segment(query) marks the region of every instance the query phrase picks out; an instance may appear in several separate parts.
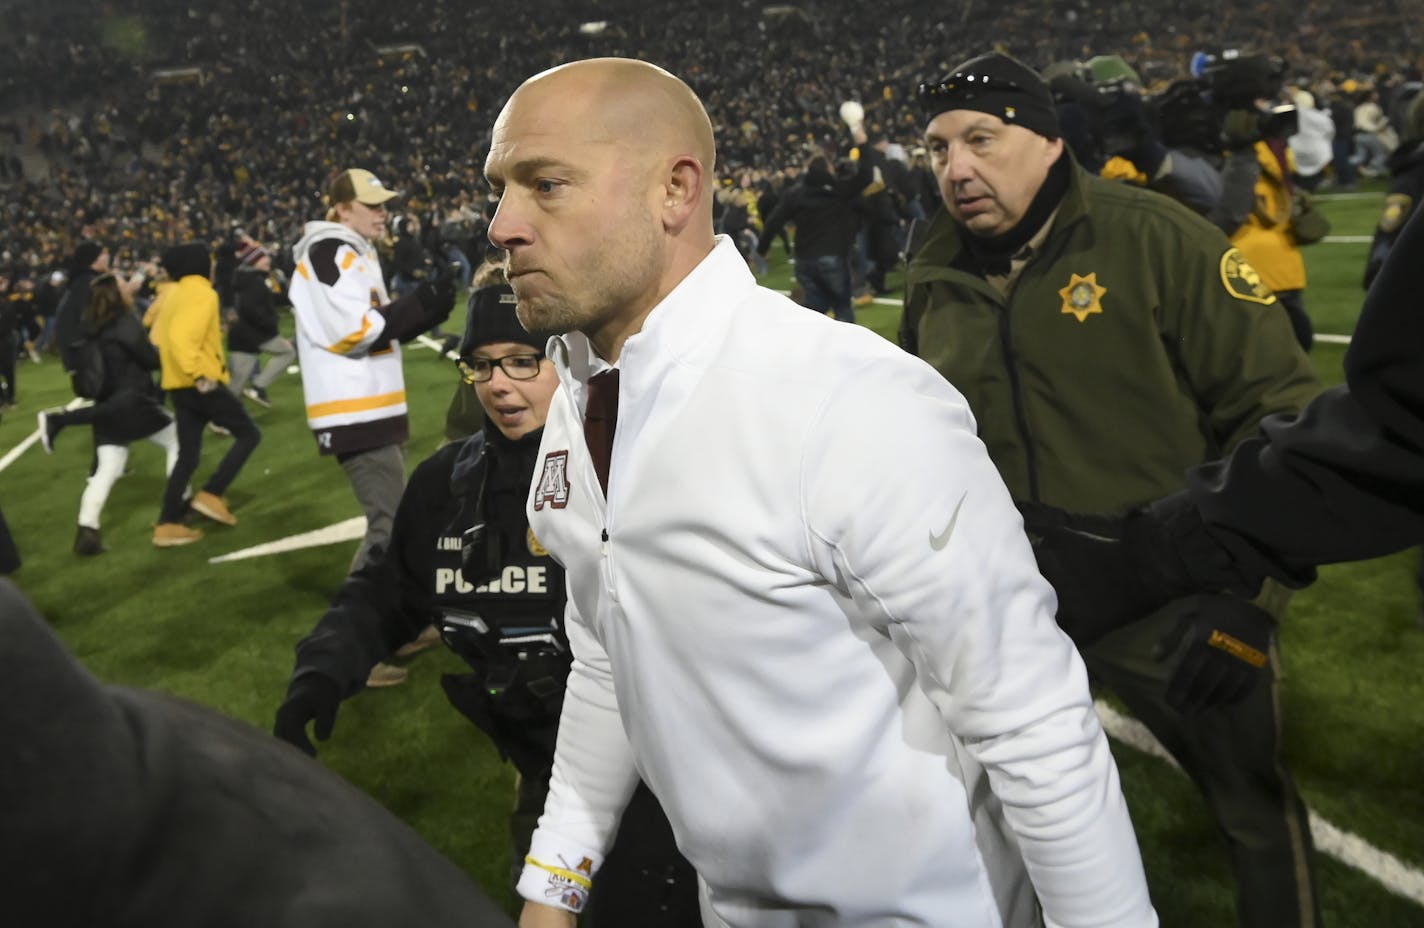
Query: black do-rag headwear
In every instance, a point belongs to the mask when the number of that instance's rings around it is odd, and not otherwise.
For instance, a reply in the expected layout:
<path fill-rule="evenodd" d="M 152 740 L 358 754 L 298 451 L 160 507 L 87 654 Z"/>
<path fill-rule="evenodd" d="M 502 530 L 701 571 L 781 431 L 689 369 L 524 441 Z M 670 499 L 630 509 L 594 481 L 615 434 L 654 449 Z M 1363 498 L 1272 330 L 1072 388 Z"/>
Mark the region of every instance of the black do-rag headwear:
<path fill-rule="evenodd" d="M 103 252 L 104 247 L 101 243 L 91 240 L 85 240 L 76 247 L 71 262 L 70 268 L 71 274 L 90 268 Z"/>
<path fill-rule="evenodd" d="M 469 301 L 465 332 L 458 349 L 459 356 L 465 357 L 482 345 L 504 342 L 509 342 L 528 345 L 542 353 L 548 337 L 532 334 L 524 328 L 516 313 L 516 298 L 509 284 L 500 283 L 480 288 L 472 292 Z"/>
<path fill-rule="evenodd" d="M 1037 72 L 1013 57 L 997 52 L 978 56 L 960 64 L 939 80 L 922 83 L 918 91 L 918 100 L 925 116 L 930 119 L 946 111 L 965 109 L 992 114 L 1008 125 L 1018 125 L 1049 138 L 1058 138 L 1061 134 L 1052 93 L 1048 85 Z"/>
<path fill-rule="evenodd" d="M 208 277 L 211 271 L 211 257 L 208 246 L 200 242 L 191 242 L 169 247 L 163 253 L 160 260 L 161 265 L 171 279 L 176 281 L 186 276 L 197 276 Z"/>

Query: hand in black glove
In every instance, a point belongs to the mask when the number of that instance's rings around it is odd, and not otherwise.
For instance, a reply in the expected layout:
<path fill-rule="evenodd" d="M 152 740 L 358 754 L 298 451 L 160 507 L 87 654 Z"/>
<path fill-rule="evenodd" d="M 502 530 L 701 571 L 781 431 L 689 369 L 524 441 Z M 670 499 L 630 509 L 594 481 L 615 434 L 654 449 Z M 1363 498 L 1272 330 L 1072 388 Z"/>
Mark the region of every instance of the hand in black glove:
<path fill-rule="evenodd" d="M 1136 553 L 1124 537 L 1127 518 L 1078 514 L 1038 503 L 1018 502 L 1040 571 L 1058 594 L 1058 624 L 1080 649 L 1088 646 L 1110 632 L 1140 618 L 1170 599 L 1147 588 Z"/>
<path fill-rule="evenodd" d="M 450 262 L 437 265 L 434 277 L 420 284 L 416 290 L 417 297 L 426 316 L 431 320 L 428 328 L 443 322 L 450 314 L 453 309 L 460 278 L 461 267 L 458 263 Z"/>
<path fill-rule="evenodd" d="M 1018 502 L 1041 574 L 1053 585 L 1059 597 L 1058 623 L 1081 649 L 1106 634 L 1157 609 L 1172 599 L 1207 591 L 1227 590 L 1249 596 L 1259 588 L 1259 578 L 1244 578 L 1226 550 L 1210 532 L 1185 490 L 1118 517 L 1076 514 L 1038 503 Z"/>
<path fill-rule="evenodd" d="M 1270 614 L 1249 602 L 1235 597 L 1211 595 L 1192 598 L 1191 610 L 1156 646 L 1153 656 L 1159 662 L 1180 654 L 1178 666 L 1168 681 L 1165 697 L 1168 704 L 1186 715 L 1195 715 L 1212 708 L 1239 703 L 1261 680 L 1270 678 L 1269 649 L 1275 622 Z"/>
<path fill-rule="evenodd" d="M 326 741 L 332 733 L 337 709 L 341 701 L 339 690 L 335 681 L 321 673 L 308 673 L 291 680 L 285 700 L 277 710 L 273 734 L 312 756 L 316 757 L 316 748 L 306 734 L 306 723 L 315 721 L 314 734 L 319 741 Z"/>

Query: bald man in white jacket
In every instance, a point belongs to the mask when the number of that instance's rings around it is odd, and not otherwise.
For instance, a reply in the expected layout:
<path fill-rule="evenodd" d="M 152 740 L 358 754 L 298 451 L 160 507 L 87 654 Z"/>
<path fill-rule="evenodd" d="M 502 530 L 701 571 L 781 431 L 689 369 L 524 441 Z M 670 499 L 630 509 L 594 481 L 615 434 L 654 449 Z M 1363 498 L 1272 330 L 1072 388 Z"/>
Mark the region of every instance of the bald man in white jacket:
<path fill-rule="evenodd" d="M 496 122 L 486 174 L 502 198 L 489 237 L 506 252 L 524 326 L 568 333 L 548 343 L 563 382 L 551 405 L 528 507 L 534 534 L 568 570 L 568 632 L 574 652 L 551 793 L 520 883 L 523 927 L 571 926 L 639 774 L 664 803 L 681 848 L 702 878 L 704 923 L 739 928 L 826 926 L 1152 926 L 1156 923 L 1117 773 L 1092 705 L 1082 662 L 1054 622 L 1054 593 L 1038 574 L 1018 516 L 983 447 L 964 399 L 929 367 L 865 329 L 834 323 L 758 286 L 730 242 L 711 233 L 713 134 L 701 104 L 681 80 L 642 62 L 600 58 L 547 71 L 521 85 Z M 608 466 L 596 466 L 583 430 L 591 377 L 617 370 L 617 422 Z"/>

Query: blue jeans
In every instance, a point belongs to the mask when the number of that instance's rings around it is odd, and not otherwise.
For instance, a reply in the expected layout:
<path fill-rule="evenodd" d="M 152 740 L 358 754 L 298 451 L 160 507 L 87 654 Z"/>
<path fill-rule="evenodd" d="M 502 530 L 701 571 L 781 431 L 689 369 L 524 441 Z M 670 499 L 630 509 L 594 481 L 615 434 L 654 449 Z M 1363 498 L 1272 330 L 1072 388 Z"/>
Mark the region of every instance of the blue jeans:
<path fill-rule="evenodd" d="M 797 258 L 794 262 L 794 277 L 804 292 L 803 305 L 822 313 L 833 312 L 838 320 L 854 323 L 855 318 L 851 300 L 850 268 L 846 257 L 822 256 L 811 258 Z"/>

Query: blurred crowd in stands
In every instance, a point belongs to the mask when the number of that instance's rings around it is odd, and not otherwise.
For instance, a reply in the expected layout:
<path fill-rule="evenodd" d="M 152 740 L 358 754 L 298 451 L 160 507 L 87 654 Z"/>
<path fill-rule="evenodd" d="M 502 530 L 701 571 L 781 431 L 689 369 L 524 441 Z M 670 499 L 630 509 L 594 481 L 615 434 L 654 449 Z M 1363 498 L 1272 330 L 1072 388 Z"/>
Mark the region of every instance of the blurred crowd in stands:
<path fill-rule="evenodd" d="M 756 224 L 788 171 L 844 140 L 836 109 L 843 100 L 864 100 L 868 126 L 913 167 L 921 128 L 914 87 L 969 53 L 994 46 L 1038 66 L 1101 54 L 1120 54 L 1136 68 L 1150 93 L 1185 75 L 1194 51 L 1239 47 L 1279 56 L 1289 64 L 1288 82 L 1311 91 L 1315 106 L 1339 122 L 1370 101 L 1381 103 L 1420 66 L 1419 23 L 1406 16 L 1403 0 L 1315 0 L 1302 4 L 1188 0 L 1147 24 L 1139 6 L 1116 0 L 1036 0 L 1010 5 L 970 0 L 955 8 L 913 0 L 774 5 L 748 1 L 696 4 L 658 0 L 559 0 L 484 17 L 468 7 L 431 0 L 338 0 L 292 7 L 248 0 L 219 5 L 179 0 L 116 0 L 96 6 L 71 0 L 24 1 L 8 12 L 0 61 L 0 263 L 12 287 L 38 292 L 85 237 L 110 243 L 119 268 L 152 258 L 168 243 L 203 238 L 227 252 L 243 232 L 271 247 L 281 267 L 304 222 L 322 213 L 318 195 L 334 171 L 349 164 L 364 164 L 404 193 L 400 216 L 417 216 L 426 250 L 479 264 L 489 200 L 480 176 L 491 121 L 517 82 L 536 70 L 581 57 L 625 54 L 658 63 L 684 77 L 705 101 L 716 122 L 724 229 Z M 1380 165 L 1379 145 L 1366 140 L 1357 158 L 1368 174 Z M 934 187 L 925 186 L 923 210 L 933 210 Z M 1348 125 L 1344 133 L 1390 135 Z"/>

